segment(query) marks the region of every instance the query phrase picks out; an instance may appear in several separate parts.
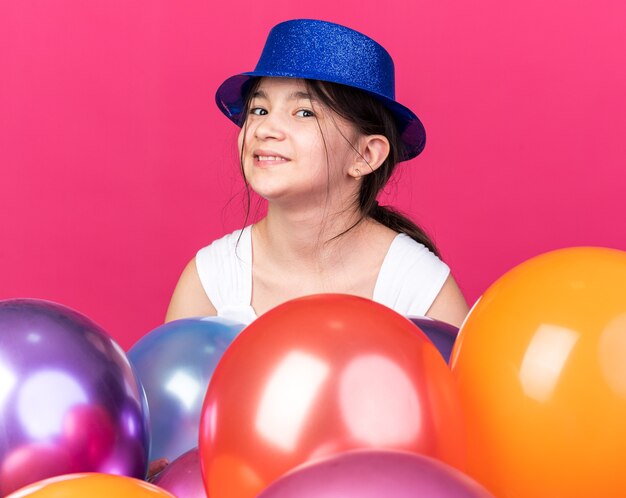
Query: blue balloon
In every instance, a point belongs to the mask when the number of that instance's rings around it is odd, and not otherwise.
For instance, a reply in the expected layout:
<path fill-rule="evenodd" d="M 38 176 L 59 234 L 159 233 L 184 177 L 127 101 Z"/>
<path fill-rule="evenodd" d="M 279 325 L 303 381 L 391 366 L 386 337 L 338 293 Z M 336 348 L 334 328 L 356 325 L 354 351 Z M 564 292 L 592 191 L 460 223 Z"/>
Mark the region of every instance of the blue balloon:
<path fill-rule="evenodd" d="M 450 358 L 454 343 L 458 334 L 459 329 L 453 325 L 427 317 L 410 316 L 409 319 L 428 337 L 438 350 L 448 364 Z"/>
<path fill-rule="evenodd" d="M 148 403 L 152 438 L 149 456 L 150 462 L 163 457 L 171 461 L 198 445 L 200 417 L 205 394 L 214 369 L 231 342 L 246 325 L 218 317 L 182 319 L 170 322 L 156 328 L 140 339 L 128 352 L 128 357 L 145 390 Z"/>

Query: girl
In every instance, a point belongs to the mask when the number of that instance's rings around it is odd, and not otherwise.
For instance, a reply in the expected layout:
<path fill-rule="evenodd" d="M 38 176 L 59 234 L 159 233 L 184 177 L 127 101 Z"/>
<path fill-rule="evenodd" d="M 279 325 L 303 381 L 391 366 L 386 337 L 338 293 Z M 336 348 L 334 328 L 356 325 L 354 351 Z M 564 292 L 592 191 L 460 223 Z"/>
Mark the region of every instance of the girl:
<path fill-rule="evenodd" d="M 276 25 L 270 33 L 256 70 L 226 79 L 215 95 L 219 108 L 241 128 L 238 141 L 241 167 L 246 186 L 267 200 L 267 214 L 260 222 L 225 236 L 199 251 L 185 268 L 176 287 L 165 321 L 194 316 L 221 315 L 247 324 L 276 305 L 300 296 L 318 293 L 345 293 L 366 297 L 387 305 L 403 315 L 425 315 L 459 326 L 469 310 L 447 266 L 439 259 L 435 246 L 418 226 L 389 208 L 378 205 L 376 197 L 391 176 L 397 163 L 418 156 L 425 144 L 425 131 L 414 113 L 394 99 L 394 64 L 384 48 L 368 37 L 346 27 L 318 20 L 293 20 Z"/>

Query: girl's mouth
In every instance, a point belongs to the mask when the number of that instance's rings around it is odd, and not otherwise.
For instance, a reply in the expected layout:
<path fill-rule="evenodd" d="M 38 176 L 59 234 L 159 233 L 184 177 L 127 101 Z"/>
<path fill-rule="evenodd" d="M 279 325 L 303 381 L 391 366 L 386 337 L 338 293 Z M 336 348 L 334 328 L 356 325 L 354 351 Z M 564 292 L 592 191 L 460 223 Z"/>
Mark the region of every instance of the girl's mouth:
<path fill-rule="evenodd" d="M 289 159 L 279 155 L 268 153 L 262 152 L 264 153 L 253 153 L 254 164 L 261 167 L 266 166 L 281 164 L 289 161 Z"/>

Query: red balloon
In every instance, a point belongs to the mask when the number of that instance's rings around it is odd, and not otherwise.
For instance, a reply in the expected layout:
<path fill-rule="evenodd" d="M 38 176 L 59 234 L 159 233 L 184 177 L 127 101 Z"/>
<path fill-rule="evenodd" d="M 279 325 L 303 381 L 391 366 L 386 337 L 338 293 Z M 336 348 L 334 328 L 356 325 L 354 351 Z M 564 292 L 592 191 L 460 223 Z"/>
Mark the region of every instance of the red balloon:
<path fill-rule="evenodd" d="M 355 296 L 326 294 L 306 297 L 287 302 L 261 316 L 240 334 L 226 351 L 212 377 L 204 403 L 200 427 L 200 457 L 207 495 L 213 498 L 252 498 L 285 472 L 304 462 L 358 448 L 394 449 L 429 455 L 457 467 L 464 467 L 464 437 L 458 397 L 451 373 L 436 348 L 409 320 L 380 304 Z"/>

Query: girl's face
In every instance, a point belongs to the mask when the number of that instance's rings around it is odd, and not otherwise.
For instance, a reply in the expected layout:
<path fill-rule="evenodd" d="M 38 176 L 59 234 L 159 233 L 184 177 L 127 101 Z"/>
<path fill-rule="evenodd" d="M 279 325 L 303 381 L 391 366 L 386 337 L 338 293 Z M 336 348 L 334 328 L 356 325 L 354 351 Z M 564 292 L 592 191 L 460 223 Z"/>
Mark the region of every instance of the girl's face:
<path fill-rule="evenodd" d="M 308 202 L 317 207 L 330 200 L 350 201 L 350 197 L 355 195 L 358 183 L 348 173 L 358 155 L 352 145 L 358 140 L 358 134 L 353 126 L 316 100 L 308 91 L 303 80 L 284 78 L 263 78 L 252 98 L 246 121 L 240 133 L 238 142 L 244 174 L 253 190 L 270 201 L 297 202 L 300 206 Z"/>

